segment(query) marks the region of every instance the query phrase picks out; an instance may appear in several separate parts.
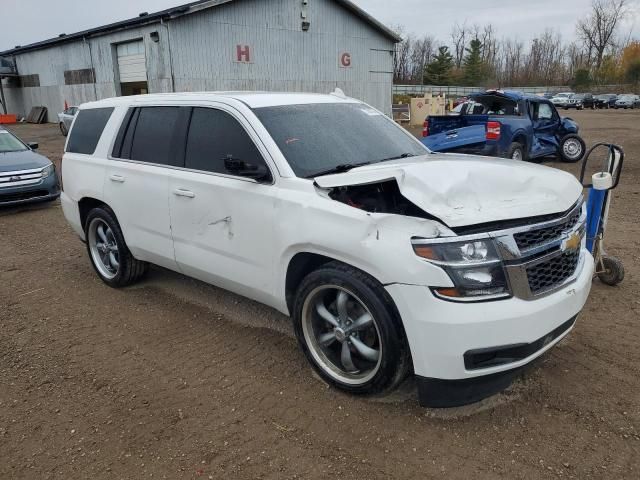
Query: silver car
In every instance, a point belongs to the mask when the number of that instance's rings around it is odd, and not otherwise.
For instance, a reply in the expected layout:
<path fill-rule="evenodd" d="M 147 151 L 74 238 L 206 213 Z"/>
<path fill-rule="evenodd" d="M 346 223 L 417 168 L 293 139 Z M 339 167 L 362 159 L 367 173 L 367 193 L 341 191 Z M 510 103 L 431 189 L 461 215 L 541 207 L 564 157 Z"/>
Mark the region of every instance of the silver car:
<path fill-rule="evenodd" d="M 61 113 L 58 114 L 59 125 L 61 132 L 66 137 L 73 121 L 78 110 L 78 107 L 74 106 L 69 107 Z"/>

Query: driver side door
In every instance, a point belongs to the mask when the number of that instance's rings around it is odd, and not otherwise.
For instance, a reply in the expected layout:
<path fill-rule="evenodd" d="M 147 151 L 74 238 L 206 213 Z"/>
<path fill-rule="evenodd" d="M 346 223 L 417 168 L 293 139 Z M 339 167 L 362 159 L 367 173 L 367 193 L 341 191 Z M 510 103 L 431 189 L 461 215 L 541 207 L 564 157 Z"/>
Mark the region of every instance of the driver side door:
<path fill-rule="evenodd" d="M 530 104 L 530 111 L 533 128 L 533 140 L 531 146 L 529 157 L 532 158 L 556 154 L 557 144 L 556 133 L 560 122 L 560 118 L 555 108 L 550 102 L 540 101 L 541 102 L 533 101 Z"/>

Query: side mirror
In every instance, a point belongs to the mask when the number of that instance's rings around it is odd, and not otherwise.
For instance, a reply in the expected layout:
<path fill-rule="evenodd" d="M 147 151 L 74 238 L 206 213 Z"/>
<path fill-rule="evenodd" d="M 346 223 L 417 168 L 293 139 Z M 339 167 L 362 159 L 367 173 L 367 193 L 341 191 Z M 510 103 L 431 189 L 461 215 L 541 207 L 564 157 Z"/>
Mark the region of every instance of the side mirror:
<path fill-rule="evenodd" d="M 224 159 L 225 168 L 230 174 L 250 178 L 258 181 L 265 180 L 270 178 L 270 173 L 267 167 L 263 165 L 255 165 L 230 156 Z"/>
<path fill-rule="evenodd" d="M 32 150 L 37 150 L 39 147 L 39 143 L 35 142 L 29 142 L 28 145 Z"/>

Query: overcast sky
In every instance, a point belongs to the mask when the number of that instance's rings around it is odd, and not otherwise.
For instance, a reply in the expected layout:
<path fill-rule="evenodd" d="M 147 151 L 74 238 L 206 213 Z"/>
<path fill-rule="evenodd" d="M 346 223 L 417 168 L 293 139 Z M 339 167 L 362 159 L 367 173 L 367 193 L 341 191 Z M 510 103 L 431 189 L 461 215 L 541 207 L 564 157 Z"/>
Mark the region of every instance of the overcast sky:
<path fill-rule="evenodd" d="M 474 24 L 492 23 L 496 28 L 499 37 L 516 37 L 527 40 L 549 27 L 560 31 L 564 39 L 571 39 L 575 34 L 575 19 L 588 12 L 590 0 L 537 0 L 533 2 L 517 0 L 354 0 L 357 4 L 387 25 L 404 25 L 407 32 L 418 34 L 429 33 L 442 40 L 447 41 L 451 27 L 455 22 Z M 153 12 L 185 3 L 187 0 L 0 0 L 0 51 L 53 37 L 61 33 L 70 33 L 133 17 L 144 11 Z M 633 32 L 634 37 L 640 37 L 640 0 L 631 0 L 633 12 L 622 27 L 624 32 Z"/>

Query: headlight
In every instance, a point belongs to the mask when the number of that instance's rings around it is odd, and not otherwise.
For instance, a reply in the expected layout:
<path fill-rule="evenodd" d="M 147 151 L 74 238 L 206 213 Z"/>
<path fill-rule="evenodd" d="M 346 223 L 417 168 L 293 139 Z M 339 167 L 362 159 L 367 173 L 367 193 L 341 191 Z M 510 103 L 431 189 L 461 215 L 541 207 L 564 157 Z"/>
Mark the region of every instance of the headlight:
<path fill-rule="evenodd" d="M 498 261 L 500 260 L 492 241 L 488 240 L 472 240 L 474 241 L 428 244 L 414 243 L 413 248 L 417 255 L 435 263 L 448 264 L 454 265 L 459 264 L 465 265 Z"/>
<path fill-rule="evenodd" d="M 477 301 L 510 297 L 510 291 L 502 263 L 493 242 L 488 239 L 459 242 L 435 243 L 422 243 L 416 240 L 413 244 L 414 251 L 417 255 L 443 268 L 452 280 L 454 287 L 438 288 L 433 288 L 434 293 L 439 297 L 457 301 Z"/>
<path fill-rule="evenodd" d="M 51 175 L 55 172 L 55 168 L 53 164 L 51 164 L 46 167 L 42 169 L 41 173 L 43 178 L 49 177 Z"/>

